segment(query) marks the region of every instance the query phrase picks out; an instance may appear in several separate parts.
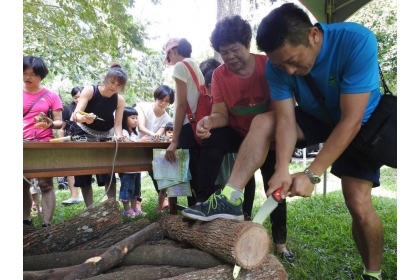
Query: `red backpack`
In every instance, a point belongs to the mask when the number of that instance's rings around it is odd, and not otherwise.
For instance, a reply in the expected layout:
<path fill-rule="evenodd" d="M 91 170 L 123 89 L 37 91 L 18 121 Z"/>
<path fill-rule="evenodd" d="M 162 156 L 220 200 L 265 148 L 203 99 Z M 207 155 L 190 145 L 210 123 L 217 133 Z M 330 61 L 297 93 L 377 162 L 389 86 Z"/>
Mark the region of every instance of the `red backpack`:
<path fill-rule="evenodd" d="M 201 145 L 202 141 L 203 140 L 196 135 L 196 130 L 197 122 L 206 116 L 208 116 L 211 114 L 212 106 L 212 96 L 206 93 L 206 85 L 199 85 L 198 79 L 190 65 L 186 61 L 182 61 L 188 69 L 193 79 L 197 86 L 200 95 L 198 100 L 195 120 L 193 114 L 187 102 L 187 116 L 191 124 L 193 131 L 194 136 L 198 144 Z"/>

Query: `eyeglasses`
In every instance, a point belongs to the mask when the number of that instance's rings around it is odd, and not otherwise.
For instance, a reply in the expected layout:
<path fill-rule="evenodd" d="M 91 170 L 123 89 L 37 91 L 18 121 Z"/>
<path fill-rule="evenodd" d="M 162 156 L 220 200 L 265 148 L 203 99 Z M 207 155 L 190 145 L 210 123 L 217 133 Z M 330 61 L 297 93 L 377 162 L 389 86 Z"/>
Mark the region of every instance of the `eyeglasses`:
<path fill-rule="evenodd" d="M 172 47 L 172 48 L 168 50 L 166 58 L 168 62 L 169 64 L 170 62 L 170 58 L 169 57 L 170 51 L 175 49 L 179 47 L 177 46 L 176 46 Z"/>
<path fill-rule="evenodd" d="M 27 77 L 26 76 L 30 78 L 33 78 L 39 76 L 34 73 L 23 73 L 23 78 Z"/>

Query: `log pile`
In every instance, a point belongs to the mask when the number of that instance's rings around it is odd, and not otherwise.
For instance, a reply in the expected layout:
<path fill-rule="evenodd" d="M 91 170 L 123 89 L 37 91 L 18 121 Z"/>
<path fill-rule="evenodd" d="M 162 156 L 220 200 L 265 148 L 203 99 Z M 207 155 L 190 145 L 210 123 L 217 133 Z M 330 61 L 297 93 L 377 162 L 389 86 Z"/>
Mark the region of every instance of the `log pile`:
<path fill-rule="evenodd" d="M 123 224 L 118 202 L 113 198 L 99 205 L 51 227 L 34 230 L 24 229 L 23 279 L 161 279 L 232 279 L 234 263 L 240 265 L 242 269 L 237 279 L 287 279 L 287 274 L 283 266 L 275 256 L 270 254 L 270 239 L 266 230 L 260 224 L 219 219 L 209 222 L 202 222 L 186 220 L 180 215 L 164 215 L 156 222 L 150 223 L 146 218 Z"/>

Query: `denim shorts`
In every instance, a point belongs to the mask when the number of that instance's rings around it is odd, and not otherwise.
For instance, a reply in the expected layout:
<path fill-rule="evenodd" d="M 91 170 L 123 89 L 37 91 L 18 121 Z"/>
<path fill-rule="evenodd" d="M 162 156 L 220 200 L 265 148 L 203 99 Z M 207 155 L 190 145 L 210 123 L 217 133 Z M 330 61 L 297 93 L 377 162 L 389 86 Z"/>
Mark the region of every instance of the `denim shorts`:
<path fill-rule="evenodd" d="M 140 171 L 139 173 L 120 173 L 121 184 L 120 188 L 119 199 L 120 201 L 127 202 L 131 200 L 131 199 L 139 196 L 141 180 L 140 181 L 141 175 Z"/>
<path fill-rule="evenodd" d="M 303 148 L 315 144 L 324 143 L 332 132 L 330 125 L 321 121 L 315 117 L 303 112 L 297 105 L 295 108 L 296 121 L 306 138 L 306 142 L 298 142 L 296 146 L 298 148 Z M 379 169 L 373 172 L 363 169 L 345 150 L 332 165 L 331 169 L 331 173 L 339 178 L 342 176 L 349 176 L 373 182 L 373 187 L 379 186 L 380 171 Z"/>

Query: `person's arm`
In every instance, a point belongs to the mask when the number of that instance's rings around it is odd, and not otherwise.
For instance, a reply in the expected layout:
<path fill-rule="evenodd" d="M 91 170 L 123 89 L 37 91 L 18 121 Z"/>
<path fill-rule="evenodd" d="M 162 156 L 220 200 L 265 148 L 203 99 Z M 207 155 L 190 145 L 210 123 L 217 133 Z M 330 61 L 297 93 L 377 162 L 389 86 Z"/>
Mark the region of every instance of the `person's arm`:
<path fill-rule="evenodd" d="M 298 129 L 295 118 L 295 103 L 293 98 L 283 99 L 285 100 L 274 101 L 274 106 L 276 110 L 276 127 L 275 132 L 276 154 L 276 159 L 275 172 L 268 182 L 269 188 L 266 192 L 267 196 L 280 187 L 283 187 L 283 194 L 286 195 L 292 183 L 292 178 L 289 172 L 289 164 L 291 156 L 295 147 L 298 136 Z"/>
<path fill-rule="evenodd" d="M 159 136 L 158 133 L 151 131 L 146 127 L 146 117 L 141 104 L 138 109 L 138 130 L 143 134 L 150 136 Z M 148 104 L 147 106 L 149 106 Z"/>
<path fill-rule="evenodd" d="M 122 133 L 122 121 L 124 110 L 125 105 L 125 101 L 122 95 L 118 94 L 118 100 L 117 107 L 115 113 L 114 132 L 118 140 L 119 139 L 120 140 L 125 138 Z"/>
<path fill-rule="evenodd" d="M 187 96 L 187 84 L 181 80 L 175 77 L 176 89 L 176 94 L 175 98 L 177 101 L 176 109 L 176 113 L 174 117 L 174 122 L 173 137 L 171 143 L 166 151 L 165 157 L 168 161 L 172 162 L 176 162 L 175 150 L 177 149 L 179 141 L 179 137 L 183 124 L 186 114 L 186 110 L 188 105 Z"/>
<path fill-rule="evenodd" d="M 78 100 L 78 102 L 72 116 L 73 121 L 81 123 L 85 122 L 89 124 L 93 122 L 95 120 L 95 116 L 93 115 L 84 115 L 77 113 L 80 111 L 84 112 L 86 108 L 89 101 L 93 96 L 94 91 L 93 87 L 84 87 L 84 88 L 80 94 L 80 96 Z"/>
<path fill-rule="evenodd" d="M 365 110 L 370 96 L 370 92 L 354 94 L 340 94 L 340 99 L 341 117 L 338 123 L 324 144 L 322 148 L 314 160 L 308 168 L 315 175 L 321 176 L 327 169 L 345 150 L 360 130 Z M 301 172 L 292 175 L 293 179 L 293 185 L 291 189 L 291 196 L 297 195 L 300 196 L 311 196 L 314 186 L 307 175 Z"/>

